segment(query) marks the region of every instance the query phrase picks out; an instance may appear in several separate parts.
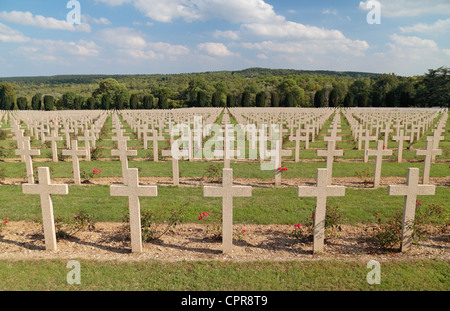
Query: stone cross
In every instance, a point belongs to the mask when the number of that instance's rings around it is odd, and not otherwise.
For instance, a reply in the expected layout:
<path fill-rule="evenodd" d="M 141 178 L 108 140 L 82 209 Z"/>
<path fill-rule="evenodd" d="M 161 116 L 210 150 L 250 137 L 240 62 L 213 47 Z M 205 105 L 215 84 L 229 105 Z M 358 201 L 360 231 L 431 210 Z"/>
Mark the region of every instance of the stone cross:
<path fill-rule="evenodd" d="M 15 150 L 15 154 L 18 155 L 22 156 L 26 166 L 27 177 L 29 185 L 30 184 L 34 184 L 34 175 L 32 161 L 31 155 L 32 156 L 40 155 L 40 150 L 38 149 L 31 149 L 30 142 L 30 136 L 25 136 L 22 141 L 23 147 L 22 149 Z"/>
<path fill-rule="evenodd" d="M 437 129 L 433 130 L 433 136 L 431 136 L 431 137 L 433 141 L 433 149 L 438 149 L 439 147 L 439 142 L 440 140 L 444 140 L 444 136 L 441 136 L 441 131 Z M 435 159 L 436 155 L 433 155 L 432 158 L 432 163 Z M 428 140 L 428 137 L 427 138 Z"/>
<path fill-rule="evenodd" d="M 69 150 L 71 147 L 70 143 L 71 143 L 70 137 L 70 133 L 74 133 L 75 131 L 75 130 L 68 127 L 70 126 L 66 123 L 64 127 L 64 128 L 61 129 L 61 132 L 65 135 L 66 145 L 66 146 Z"/>
<path fill-rule="evenodd" d="M 385 128 L 380 131 L 383 133 L 384 133 L 384 144 L 386 147 L 387 149 L 388 143 L 388 139 L 391 132 L 392 134 L 393 130 L 391 128 L 391 124 L 390 120 L 385 124 Z"/>
<path fill-rule="evenodd" d="M 74 179 L 74 183 L 77 185 L 81 185 L 80 170 L 79 160 L 78 158 L 79 156 L 83 156 L 87 157 L 88 153 L 88 151 L 84 149 L 79 151 L 78 146 L 78 141 L 76 140 L 72 140 L 71 143 L 71 149 L 65 150 L 62 151 L 62 154 L 66 156 L 71 156 L 72 158 L 72 163 Z"/>
<path fill-rule="evenodd" d="M 46 137 L 47 142 L 48 141 L 51 141 L 51 145 L 53 162 L 58 162 L 57 145 L 56 141 L 61 141 L 63 137 L 59 137 L 56 130 L 52 130 L 51 135 L 52 136 Z"/>
<path fill-rule="evenodd" d="M 24 194 L 40 194 L 40 202 L 42 210 L 43 224 L 45 241 L 46 249 L 53 251 L 57 250 L 57 245 L 55 228 L 53 210 L 52 194 L 63 195 L 68 194 L 68 185 L 60 184 L 62 185 L 51 184 L 49 168 L 47 167 L 38 167 L 38 174 L 39 184 L 23 184 L 22 189 Z"/>
<path fill-rule="evenodd" d="M 317 171 L 317 186 L 313 187 L 307 186 L 298 186 L 298 196 L 313 197 L 317 198 L 316 208 L 314 216 L 314 234 L 313 251 L 314 253 L 323 251 L 325 232 L 326 203 L 328 196 L 345 196 L 345 187 L 341 186 L 332 186 L 328 185 L 328 176 L 327 169 L 319 168 Z"/>
<path fill-rule="evenodd" d="M 399 135 L 394 136 L 391 138 L 395 141 L 398 141 L 398 150 L 397 159 L 398 163 L 401 163 L 402 161 L 403 147 L 403 143 L 404 141 L 409 139 L 409 136 L 404 135 L 404 129 L 400 129 L 399 131 Z"/>
<path fill-rule="evenodd" d="M 252 187 L 248 186 L 233 186 L 233 170 L 230 168 L 223 168 L 223 176 L 222 187 L 214 186 L 204 186 L 204 197 L 222 197 L 222 246 L 224 255 L 232 252 L 233 218 L 233 197 L 250 197 L 252 194 Z"/>
<path fill-rule="evenodd" d="M 110 185 L 110 196 L 124 196 L 128 197 L 129 204 L 130 223 L 131 241 L 132 253 L 142 253 L 142 240 L 141 223 L 140 202 L 139 197 L 144 196 L 157 196 L 157 186 L 139 186 L 138 168 L 132 168 L 128 169 L 126 185 Z"/>
<path fill-rule="evenodd" d="M 420 150 L 416 150 L 416 155 L 421 156 L 425 156 L 423 173 L 422 182 L 424 184 L 428 184 L 429 182 L 431 164 L 433 155 L 435 156 L 437 155 L 441 155 L 443 150 L 439 149 L 434 149 L 433 146 L 433 137 L 428 135 L 426 145 L 426 149 Z"/>
<path fill-rule="evenodd" d="M 277 157 L 276 155 L 275 176 L 275 187 L 280 187 L 281 185 L 281 178 L 282 170 L 279 170 L 279 166 L 280 168 L 282 164 L 282 157 L 285 156 L 291 156 L 292 154 L 292 150 L 284 150 L 282 149 L 283 143 L 283 132 L 282 125 L 280 125 L 279 128 L 279 136 L 278 140 L 275 141 L 276 146 L 276 150 L 278 153 Z"/>
<path fill-rule="evenodd" d="M 305 149 L 308 149 L 309 145 L 309 139 L 308 135 L 306 136 L 301 136 L 300 133 L 300 129 L 297 129 L 296 131 L 296 135 L 294 136 L 289 136 L 289 140 L 291 141 L 295 141 L 295 156 L 294 160 L 295 162 L 299 162 L 299 158 L 300 142 L 305 140 Z M 307 144 L 308 146 L 307 148 L 306 146 Z"/>
<path fill-rule="evenodd" d="M 328 176 L 327 177 L 328 182 L 327 180 L 328 185 L 331 185 L 332 179 L 332 169 L 335 155 L 336 156 L 343 156 L 343 150 L 337 150 L 335 149 L 336 141 L 334 140 L 328 140 L 327 145 L 327 150 L 317 150 L 317 155 L 319 156 L 323 156 L 327 157 L 327 172 Z"/>
<path fill-rule="evenodd" d="M 179 162 L 178 157 L 173 156 L 172 154 L 172 150 L 162 150 L 162 156 L 167 157 L 169 156 L 172 157 L 172 166 L 173 184 L 174 186 L 178 186 L 179 184 Z"/>
<path fill-rule="evenodd" d="M 95 140 L 95 138 L 91 136 L 89 130 L 85 130 L 84 135 L 85 136 L 79 136 L 78 139 L 85 142 L 85 151 L 86 149 L 88 153 L 87 160 L 87 161 L 91 161 L 91 153 L 90 142 L 94 140 Z"/>
<path fill-rule="evenodd" d="M 371 140 L 376 140 L 377 138 L 377 136 L 370 136 L 370 130 L 366 129 L 365 134 L 363 137 L 364 143 L 364 163 L 367 163 L 368 161 L 368 156 L 369 144 Z"/>
<path fill-rule="evenodd" d="M 153 134 L 151 138 L 153 145 L 153 160 L 156 162 L 158 162 L 159 158 L 158 157 L 158 141 L 163 140 L 164 140 L 164 137 L 161 135 L 158 136 L 158 132 L 155 130 L 152 131 Z"/>
<path fill-rule="evenodd" d="M 410 248 L 412 240 L 413 227 L 415 215 L 416 201 L 417 195 L 435 195 L 435 185 L 422 185 L 418 184 L 419 178 L 419 168 L 408 168 L 406 185 L 392 185 L 388 186 L 388 195 L 398 195 L 405 196 L 403 211 L 402 232 L 402 237 L 401 252 L 406 251 Z"/>
<path fill-rule="evenodd" d="M 118 143 L 118 150 L 112 150 L 111 153 L 112 156 L 119 156 L 120 158 L 122 169 L 123 182 L 125 185 L 128 179 L 129 178 L 125 175 L 127 174 L 129 170 L 128 165 L 128 156 L 136 156 L 137 154 L 137 150 L 127 150 L 127 142 L 124 140 L 120 140 Z"/>
<path fill-rule="evenodd" d="M 392 155 L 392 150 L 388 149 L 384 150 L 384 144 L 383 140 L 378 140 L 377 146 L 377 150 L 368 150 L 368 156 L 376 156 L 375 168 L 374 183 L 374 188 L 375 188 L 379 187 L 380 183 L 381 176 L 382 158 L 384 156 L 388 156 Z"/>

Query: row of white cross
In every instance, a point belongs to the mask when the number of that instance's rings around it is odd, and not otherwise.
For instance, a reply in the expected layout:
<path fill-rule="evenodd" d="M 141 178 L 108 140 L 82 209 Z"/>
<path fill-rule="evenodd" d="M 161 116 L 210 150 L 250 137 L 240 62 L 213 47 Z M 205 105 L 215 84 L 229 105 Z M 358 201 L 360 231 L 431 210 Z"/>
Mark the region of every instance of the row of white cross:
<path fill-rule="evenodd" d="M 128 197 L 128 202 L 130 218 L 131 246 L 132 252 L 140 254 L 143 250 L 142 245 L 141 228 L 140 197 L 153 197 L 158 196 L 157 185 L 144 186 L 139 184 L 138 169 L 132 168 L 127 170 L 126 182 L 121 185 L 110 185 L 110 195 Z M 252 197 L 252 186 L 239 186 L 233 185 L 233 169 L 224 167 L 222 186 L 204 186 L 204 197 L 222 197 L 222 253 L 231 254 L 233 247 L 233 197 Z M 23 193 L 28 194 L 39 194 L 42 211 L 44 233 L 46 249 L 53 251 L 57 250 L 57 246 L 53 210 L 52 195 L 67 195 L 69 191 L 67 184 L 51 184 L 49 167 L 38 167 L 38 174 L 39 181 L 35 184 L 23 184 Z M 317 186 L 298 186 L 298 197 L 316 197 L 316 207 L 314 221 L 314 232 L 313 253 L 322 252 L 324 245 L 326 209 L 327 196 L 345 196 L 345 186 L 328 185 L 328 170 L 320 167 L 317 171 Z M 392 185 L 388 187 L 388 195 L 400 195 L 405 197 L 403 214 L 401 251 L 406 251 L 410 248 L 413 229 L 411 225 L 414 221 L 417 195 L 435 195 L 435 185 L 419 185 L 419 168 L 408 168 L 406 185 Z"/>

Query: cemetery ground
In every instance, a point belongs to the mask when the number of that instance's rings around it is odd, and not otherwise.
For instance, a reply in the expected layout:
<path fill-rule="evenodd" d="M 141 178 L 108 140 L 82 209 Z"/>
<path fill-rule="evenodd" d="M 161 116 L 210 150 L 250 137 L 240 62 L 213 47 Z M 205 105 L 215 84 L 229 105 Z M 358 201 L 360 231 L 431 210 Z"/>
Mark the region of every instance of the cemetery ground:
<path fill-rule="evenodd" d="M 417 167 L 423 173 L 423 157 L 416 155 L 416 150 L 425 148 L 427 132 L 403 151 L 403 163 L 397 163 L 395 154 L 383 157 L 380 188 L 373 188 L 374 159 L 362 162 L 363 150 L 358 150 L 346 119 L 341 116 L 342 141 L 336 143 L 345 151 L 343 157 L 336 157 L 333 166 L 333 185 L 347 186 L 345 196 L 327 198 L 327 213 L 334 218 L 329 219 L 332 226 L 327 227 L 324 250 L 317 255 L 312 252 L 311 228 L 315 206 L 315 197 L 298 197 L 297 186 L 315 186 L 317 169 L 325 166 L 324 157 L 317 156 L 317 150 L 326 148 L 325 137 L 332 118 L 326 122 L 315 142 L 310 142 L 309 149 L 301 148 L 300 161 L 296 163 L 291 156 L 283 159 L 283 167 L 287 167 L 280 187 L 275 187 L 273 171 L 261 171 L 259 161 L 231 160 L 235 185 L 253 187 L 252 198 L 233 198 L 233 253 L 223 255 L 220 234 L 221 198 L 203 197 L 203 185 L 221 185 L 222 161 L 180 161 L 180 186 L 172 186 L 172 162 L 160 155 L 158 162 L 153 161 L 152 148 L 145 149 L 134 131 L 121 119 L 128 136 L 128 149 L 137 150 L 137 156 L 129 158 L 128 167 L 139 169 L 139 185 L 158 185 L 158 197 L 140 197 L 142 219 L 146 232 L 142 253 L 131 253 L 127 197 L 110 197 L 110 185 L 123 183 L 120 161 L 108 152 L 117 148 L 112 140 L 112 117 L 106 119 L 102 138 L 98 140 L 93 161 L 80 161 L 82 185 L 73 185 L 72 160 L 61 156 L 58 162 L 52 161 L 51 147 L 32 139 L 31 148 L 40 149 L 40 156 L 33 156 L 33 167 L 50 167 L 52 184 L 69 184 L 69 195 L 53 195 L 53 201 L 58 243 L 58 251 L 48 251 L 45 247 L 39 196 L 23 194 L 21 185 L 26 182 L 25 164 L 14 153 L 16 147 L 8 122 L 2 122 L 2 129 L 9 134 L 0 141 L 0 199 L 0 220 L 4 223 L 0 231 L 0 290 L 275 290 L 450 290 L 450 208 L 449 204 L 450 124 L 447 119 L 443 141 L 439 145 L 443 152 L 431 165 L 430 183 L 436 186 L 435 195 L 418 196 L 416 218 L 423 221 L 429 208 L 441 209 L 441 213 L 428 217 L 420 226 L 423 237 L 406 252 L 400 252 L 398 241 L 387 247 L 381 247 L 374 236 L 403 209 L 404 196 L 389 196 L 387 186 L 405 183 L 408 168 Z M 68 260 L 80 260 L 82 269 L 82 283 L 78 288 L 66 283 L 67 265 Z M 382 280 L 380 285 L 369 285 L 366 280 L 367 264 L 372 259 L 381 263 Z M 294 149 L 295 143 L 286 141 L 282 149 Z M 161 150 L 170 146 L 167 138 L 158 145 Z M 389 140 L 387 148 L 395 150 L 396 143 Z M 372 141 L 369 148 L 376 149 L 376 141 Z M 62 140 L 57 148 L 66 149 Z M 304 229 L 300 236 L 298 224 Z"/>

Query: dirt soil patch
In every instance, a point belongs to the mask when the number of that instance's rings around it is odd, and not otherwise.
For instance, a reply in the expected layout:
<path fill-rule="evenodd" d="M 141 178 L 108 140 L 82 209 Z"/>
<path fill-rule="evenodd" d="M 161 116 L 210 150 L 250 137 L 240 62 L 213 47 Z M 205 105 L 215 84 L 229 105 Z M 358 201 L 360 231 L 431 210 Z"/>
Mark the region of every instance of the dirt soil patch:
<path fill-rule="evenodd" d="M 368 261 L 373 259 L 381 261 L 405 261 L 423 259 L 433 259 L 450 260 L 450 234 L 431 230 L 428 238 L 420 242 L 418 246 L 413 245 L 410 251 L 401 254 L 398 247 L 388 252 L 373 247 L 373 233 L 367 229 L 370 225 L 363 224 L 355 226 L 343 225 L 339 236 L 326 238 L 324 252 L 318 255 L 312 254 L 312 241 L 300 242 L 290 235 L 294 225 L 258 225 L 238 224 L 234 226 L 234 241 L 233 254 L 223 255 L 221 251 L 221 240 L 213 237 L 204 224 L 181 224 L 158 240 L 143 244 L 143 253 L 132 254 L 126 223 L 96 223 L 94 231 L 81 231 L 67 238 L 58 238 L 58 251 L 46 251 L 42 227 L 31 222 L 15 221 L 9 223 L 0 234 L 0 259 L 17 260 L 66 259 L 82 259 L 106 261 L 130 261 L 157 260 L 171 262 L 209 260 L 242 262 L 247 261 L 287 261 L 310 260 Z"/>

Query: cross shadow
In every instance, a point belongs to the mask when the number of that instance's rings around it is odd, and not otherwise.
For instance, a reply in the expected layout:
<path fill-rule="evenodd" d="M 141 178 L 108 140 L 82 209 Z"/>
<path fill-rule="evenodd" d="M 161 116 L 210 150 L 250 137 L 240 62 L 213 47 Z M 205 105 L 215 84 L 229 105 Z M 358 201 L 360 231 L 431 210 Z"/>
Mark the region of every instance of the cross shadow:
<path fill-rule="evenodd" d="M 0 236 L 0 243 L 4 243 L 17 246 L 22 247 L 29 250 L 46 250 L 45 246 L 43 246 L 37 245 L 32 243 L 34 242 L 20 242 L 4 239 L 4 238 Z M 42 237 L 43 239 L 43 236 Z"/>

